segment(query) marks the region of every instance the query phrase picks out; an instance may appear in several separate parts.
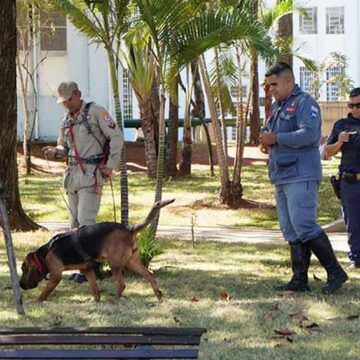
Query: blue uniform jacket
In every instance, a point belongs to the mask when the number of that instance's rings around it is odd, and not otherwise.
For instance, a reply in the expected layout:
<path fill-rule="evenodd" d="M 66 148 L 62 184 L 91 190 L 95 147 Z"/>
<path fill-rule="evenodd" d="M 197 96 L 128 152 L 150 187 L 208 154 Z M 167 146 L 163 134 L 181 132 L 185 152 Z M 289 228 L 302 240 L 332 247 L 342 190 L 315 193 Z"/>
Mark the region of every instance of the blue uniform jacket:
<path fill-rule="evenodd" d="M 267 123 L 262 131 L 270 131 L 277 134 L 277 143 L 269 148 L 269 175 L 271 182 L 277 185 L 304 181 L 317 180 L 321 180 L 322 174 L 320 155 L 319 149 L 321 133 L 321 115 L 319 106 L 313 98 L 308 94 L 303 92 L 300 87 L 296 85 L 291 95 L 281 103 L 275 102 L 271 108 L 271 114 Z"/>

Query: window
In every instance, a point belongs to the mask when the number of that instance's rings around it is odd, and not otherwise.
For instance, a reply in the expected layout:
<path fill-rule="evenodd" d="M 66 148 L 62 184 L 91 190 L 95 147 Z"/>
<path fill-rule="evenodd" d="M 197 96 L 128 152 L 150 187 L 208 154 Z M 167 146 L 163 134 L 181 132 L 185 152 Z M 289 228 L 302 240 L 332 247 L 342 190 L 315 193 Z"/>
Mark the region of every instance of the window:
<path fill-rule="evenodd" d="M 124 69 L 123 70 L 123 116 L 124 120 L 131 120 L 133 117 L 133 105 L 132 92 L 132 88 L 130 82 L 128 70 Z"/>
<path fill-rule="evenodd" d="M 344 7 L 331 7 L 326 9 L 326 33 L 329 34 L 344 34 Z"/>
<path fill-rule="evenodd" d="M 231 96 L 235 98 L 239 97 L 238 96 L 238 86 L 232 86 L 231 89 Z M 247 97 L 247 85 L 242 85 L 242 97 L 243 99 Z"/>
<path fill-rule="evenodd" d="M 42 13 L 40 16 L 41 25 L 40 44 L 41 50 L 48 51 L 66 51 L 66 17 L 58 12 L 53 11 L 48 13 Z"/>
<path fill-rule="evenodd" d="M 312 75 L 310 70 L 308 70 L 305 66 L 301 66 L 300 69 L 300 86 L 302 90 L 308 93 L 312 93 L 313 88 L 312 85 L 311 79 Z"/>
<path fill-rule="evenodd" d="M 335 82 L 335 76 L 343 72 L 343 69 L 340 67 L 334 67 L 330 69 L 329 68 L 326 72 L 327 88 L 327 101 L 337 101 L 339 96 L 339 89 L 336 83 Z"/>
<path fill-rule="evenodd" d="M 306 14 L 302 15 L 301 14 L 299 18 L 300 24 L 299 22 L 300 33 L 303 34 L 317 34 L 317 10 L 316 6 L 311 8 L 305 8 L 304 10 Z"/>

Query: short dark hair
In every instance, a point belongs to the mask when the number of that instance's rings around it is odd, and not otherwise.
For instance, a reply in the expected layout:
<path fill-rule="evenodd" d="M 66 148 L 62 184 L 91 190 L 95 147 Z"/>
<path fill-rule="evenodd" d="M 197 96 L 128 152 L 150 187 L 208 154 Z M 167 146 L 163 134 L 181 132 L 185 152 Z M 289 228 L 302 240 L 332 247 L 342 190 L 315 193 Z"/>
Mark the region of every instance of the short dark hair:
<path fill-rule="evenodd" d="M 269 67 L 265 75 L 265 77 L 268 77 L 274 75 L 279 76 L 284 73 L 286 72 L 291 74 L 294 79 L 294 76 L 292 68 L 287 63 L 283 62 L 277 62 Z"/>
<path fill-rule="evenodd" d="M 359 95 L 360 95 L 360 87 L 359 87 L 352 89 L 349 94 L 349 97 L 355 97 Z"/>

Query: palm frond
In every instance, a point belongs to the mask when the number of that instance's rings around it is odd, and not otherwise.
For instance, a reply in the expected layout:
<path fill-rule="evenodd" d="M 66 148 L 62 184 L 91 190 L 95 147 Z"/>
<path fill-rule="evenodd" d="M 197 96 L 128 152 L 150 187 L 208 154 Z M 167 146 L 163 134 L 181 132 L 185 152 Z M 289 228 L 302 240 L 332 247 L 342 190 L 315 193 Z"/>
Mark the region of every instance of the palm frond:
<path fill-rule="evenodd" d="M 57 10 L 68 16 L 68 17 L 73 24 L 80 32 L 84 34 L 91 39 L 96 41 L 102 39 L 103 36 L 102 31 L 88 15 L 85 10 L 85 8 L 81 8 L 80 6 L 76 6 L 72 1 L 68 0 L 52 0 L 53 3 Z"/>

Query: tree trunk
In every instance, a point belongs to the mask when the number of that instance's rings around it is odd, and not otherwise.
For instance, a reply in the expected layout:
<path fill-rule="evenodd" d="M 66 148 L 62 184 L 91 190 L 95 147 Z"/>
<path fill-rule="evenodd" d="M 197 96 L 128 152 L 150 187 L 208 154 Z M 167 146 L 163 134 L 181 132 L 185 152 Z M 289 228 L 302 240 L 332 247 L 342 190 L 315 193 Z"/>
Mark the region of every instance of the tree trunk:
<path fill-rule="evenodd" d="M 160 108 L 160 104 L 159 95 L 160 87 L 159 80 L 156 73 L 155 72 L 151 91 L 150 96 L 153 116 L 152 116 L 154 132 L 154 136 L 157 152 L 159 148 L 159 126 Z"/>
<path fill-rule="evenodd" d="M 245 129 L 246 123 L 243 109 L 242 78 L 240 49 L 237 45 L 236 47 L 237 66 L 238 72 L 238 88 L 237 95 L 238 93 L 237 104 L 236 133 L 236 145 L 235 160 L 233 172 L 233 177 L 232 182 L 230 188 L 230 206 L 236 209 L 239 205 L 243 195 L 243 189 L 241 179 L 242 168 L 245 137 Z"/>
<path fill-rule="evenodd" d="M 251 80 L 251 91 L 252 95 L 251 100 L 251 109 L 252 113 L 250 124 L 250 143 L 255 145 L 259 145 L 260 129 L 260 121 L 259 98 L 259 86 L 258 63 L 258 55 L 256 50 L 253 47 L 250 51 L 251 64 L 250 68 Z M 258 17 L 258 0 L 252 0 L 252 5 L 253 17 L 255 21 Z"/>
<path fill-rule="evenodd" d="M 0 97 L 2 101 L 0 109 L 0 117 L 1 121 L 0 132 L 0 181 L 4 187 L 4 193 L 3 197 L 8 213 L 10 229 L 18 230 L 33 230 L 39 228 L 25 213 L 22 207 L 19 194 L 18 181 L 18 175 L 16 153 L 17 138 L 16 137 L 17 115 L 16 100 L 16 51 L 17 47 L 16 36 L 16 9 L 14 0 L 4 0 L 0 9 L 0 61 L 2 77 L 0 84 Z"/>
<path fill-rule="evenodd" d="M 210 176 L 215 176 L 214 169 L 214 164 L 213 153 L 212 149 L 211 140 L 208 127 L 205 121 L 205 99 L 202 87 L 202 85 L 197 63 L 192 61 L 191 65 L 191 69 L 193 78 L 195 79 L 194 86 L 195 105 L 193 106 L 192 115 L 193 117 L 197 117 L 201 120 L 205 133 L 207 143 L 208 147 L 209 158 L 210 170 Z"/>
<path fill-rule="evenodd" d="M 153 114 L 150 99 L 151 98 L 141 99 L 138 96 L 138 101 L 140 113 L 141 123 L 142 130 L 144 134 L 144 139 L 145 151 L 147 167 L 147 171 L 149 178 L 156 179 L 157 157 L 157 152 L 155 140 L 154 129 Z"/>
<path fill-rule="evenodd" d="M 177 155 L 178 135 L 179 117 L 178 94 L 178 84 L 176 84 L 176 99 L 170 96 L 169 109 L 169 118 L 167 138 L 166 161 L 165 177 L 172 177 L 176 176 L 178 171 L 177 168 Z"/>
<path fill-rule="evenodd" d="M 186 102 L 184 122 L 183 133 L 182 157 L 179 166 L 179 175 L 184 176 L 191 175 L 191 167 L 192 145 L 192 140 L 190 111 L 190 104 Z M 187 90 L 190 91 L 190 89 Z"/>
<path fill-rule="evenodd" d="M 205 61 L 202 56 L 199 61 L 200 61 L 200 68 L 205 90 L 207 96 L 210 114 L 211 114 L 212 124 L 214 128 L 215 139 L 216 143 L 216 148 L 220 172 L 220 182 L 221 180 L 219 199 L 221 204 L 227 204 L 229 200 L 230 191 L 229 172 L 229 168 L 227 160 L 225 156 L 222 136 L 221 132 L 221 128 L 216 109 L 216 107 L 212 93 L 207 71 Z"/>
<path fill-rule="evenodd" d="M 277 30 L 276 35 L 278 38 L 287 39 L 292 39 L 293 35 L 293 18 L 292 14 L 288 14 L 279 18 Z M 291 53 L 281 55 L 278 61 L 282 61 L 288 64 L 292 67 L 293 65 L 293 57 Z"/>
<path fill-rule="evenodd" d="M 121 199 L 121 222 L 127 225 L 128 224 L 129 216 L 128 188 L 127 164 L 126 161 L 126 153 L 125 142 L 121 152 L 120 163 L 120 173 L 121 193 L 120 191 Z M 120 105 L 120 101 L 118 79 L 113 50 L 110 46 L 106 49 L 107 51 L 110 74 L 114 102 L 116 121 L 121 130 L 123 131 L 122 116 Z"/>

